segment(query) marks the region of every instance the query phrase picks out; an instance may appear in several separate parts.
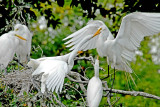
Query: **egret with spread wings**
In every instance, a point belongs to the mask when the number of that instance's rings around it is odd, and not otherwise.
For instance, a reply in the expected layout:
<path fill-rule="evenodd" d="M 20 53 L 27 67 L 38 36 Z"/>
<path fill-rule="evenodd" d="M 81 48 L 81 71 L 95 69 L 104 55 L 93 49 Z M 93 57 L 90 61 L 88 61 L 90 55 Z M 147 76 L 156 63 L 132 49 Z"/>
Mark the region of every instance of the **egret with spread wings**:
<path fill-rule="evenodd" d="M 66 38 L 64 40 L 71 38 L 66 44 L 68 44 L 67 47 L 74 46 L 70 49 L 73 50 L 77 46 L 82 37 L 82 36 L 86 36 L 90 33 L 94 34 L 94 36 L 98 36 L 96 38 L 92 39 L 84 44 L 80 49 L 81 50 L 86 50 L 96 48 L 99 55 L 102 57 L 104 56 L 107 57 L 107 63 L 111 65 L 111 67 L 120 70 L 132 73 L 129 62 L 132 61 L 133 57 L 135 56 L 135 52 L 140 45 L 141 42 L 144 38 L 146 36 L 157 34 L 160 32 L 160 13 L 151 13 L 139 12 L 135 12 L 129 14 L 124 17 L 123 17 L 120 28 L 117 35 L 115 39 L 113 39 L 111 35 L 112 35 L 107 27 L 103 24 L 100 25 L 99 21 L 93 21 L 89 23 L 85 27 L 74 33 L 70 35 Z M 97 25 L 100 27 L 98 28 L 97 29 Z M 99 24 L 94 24 L 95 23 L 99 23 Z"/>
<path fill-rule="evenodd" d="M 77 53 L 82 45 L 83 44 L 92 38 L 93 38 L 93 35 L 92 35 L 85 37 L 73 51 L 68 54 L 67 54 L 63 56 L 51 57 L 47 58 L 41 58 L 38 60 L 31 60 L 28 64 L 28 66 L 32 66 L 36 69 L 32 74 L 32 76 L 37 75 L 43 73 L 42 75 L 41 82 L 41 92 L 44 93 L 46 88 L 46 86 L 49 91 L 55 91 L 57 93 L 62 91 L 62 89 L 64 81 L 65 76 L 68 74 L 74 65 L 74 59 L 77 55 Z"/>

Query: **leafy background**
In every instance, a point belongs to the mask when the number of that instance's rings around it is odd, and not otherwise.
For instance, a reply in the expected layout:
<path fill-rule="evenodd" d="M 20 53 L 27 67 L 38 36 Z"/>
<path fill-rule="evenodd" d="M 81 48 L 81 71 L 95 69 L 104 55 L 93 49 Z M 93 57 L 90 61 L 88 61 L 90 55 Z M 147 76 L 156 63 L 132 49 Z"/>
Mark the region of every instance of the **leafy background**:
<path fill-rule="evenodd" d="M 28 26 L 33 33 L 32 43 L 32 47 L 31 58 L 39 58 L 43 56 L 52 56 L 63 55 L 69 52 L 68 48 L 66 48 L 62 39 L 86 25 L 88 21 L 93 19 L 102 20 L 109 28 L 115 37 L 118 31 L 121 21 L 122 17 L 128 13 L 137 11 L 150 12 L 160 12 L 160 6 L 158 0 L 133 0 L 75 0 L 12 0 L 1 0 L 0 3 L 0 22 L 2 22 L 0 26 L 0 33 L 2 34 L 9 31 L 13 29 L 13 25 L 18 22 L 28 25 Z M 141 46 L 137 52 L 136 59 L 130 64 L 134 72 L 132 75 L 135 82 L 135 85 L 128 73 L 116 71 L 116 77 L 115 82 L 113 88 L 117 89 L 126 90 L 130 90 L 141 91 L 160 96 L 160 84 L 159 86 L 160 78 L 160 44 L 159 34 L 151 37 L 146 37 L 141 44 Z M 118 96 L 121 99 L 114 106 L 138 106 L 155 107 L 160 105 L 160 101 L 153 99 L 146 98 L 142 97 L 136 97 L 128 95 L 114 94 L 110 101 L 115 101 Z M 0 105 L 3 106 L 9 105 L 12 106 L 22 105 L 20 106 L 27 106 L 27 104 L 19 98 L 16 97 L 17 93 L 11 88 L 6 89 L 5 85 L 1 84 L 0 89 Z M 86 74 L 90 79 L 94 74 L 93 69 L 91 63 L 87 61 L 79 61 L 75 63 L 73 70 L 80 73 L 86 69 Z M 62 97 L 62 102 L 67 106 L 72 106 L 83 105 L 81 98 L 77 97 L 79 95 L 70 89 L 66 91 L 74 96 L 68 98 L 63 94 L 59 95 Z M 91 55 L 95 58 L 97 54 L 96 50 L 90 50 L 80 55 L 82 56 L 87 56 Z M 106 58 L 100 58 L 100 66 L 107 70 Z M 106 98 L 104 96 L 99 106 L 108 106 Z M 108 72 L 100 71 L 100 79 L 106 76 Z M 111 88 L 112 78 L 105 79 Z M 33 95 L 23 94 L 27 97 L 33 97 Z M 40 106 L 40 102 L 38 100 L 35 105 Z M 67 78 L 64 82 L 69 82 Z M 86 68 L 91 67 L 91 70 Z M 10 70 L 11 66 L 7 68 Z M 65 90 L 66 86 L 62 89 Z M 76 86 L 76 83 L 72 85 Z M 113 70 L 110 71 L 113 73 Z"/>

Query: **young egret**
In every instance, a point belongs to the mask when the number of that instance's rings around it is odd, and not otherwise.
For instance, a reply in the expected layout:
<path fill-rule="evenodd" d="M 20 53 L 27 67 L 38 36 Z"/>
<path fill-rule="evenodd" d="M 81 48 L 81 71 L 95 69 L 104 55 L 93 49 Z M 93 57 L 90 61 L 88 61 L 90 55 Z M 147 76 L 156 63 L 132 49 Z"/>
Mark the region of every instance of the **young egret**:
<path fill-rule="evenodd" d="M 89 107 L 98 107 L 101 100 L 102 99 L 103 91 L 102 83 L 99 77 L 99 61 L 97 56 L 97 60 L 96 58 L 94 68 L 95 76 L 90 79 L 88 84 L 87 91 L 87 101 L 89 105 Z"/>
<path fill-rule="evenodd" d="M 82 46 L 81 50 L 84 50 L 96 48 L 98 53 L 101 57 L 106 56 L 107 58 L 107 63 L 111 65 L 112 68 L 132 73 L 132 69 L 130 67 L 129 61 L 130 63 L 135 55 L 135 52 L 140 45 L 141 42 L 145 36 L 153 35 L 159 33 L 160 31 L 160 13 L 151 13 L 139 12 L 135 12 L 129 14 L 124 17 L 123 17 L 121 25 L 118 33 L 115 39 L 107 39 L 104 37 L 108 37 L 110 34 L 111 36 L 110 32 L 107 27 L 104 27 L 104 25 L 100 26 L 97 31 L 94 35 L 95 36 L 97 36 L 96 40 L 91 39 L 90 42 L 85 42 L 87 43 Z M 94 30 L 91 28 L 87 26 L 76 32 L 67 37 L 65 40 L 69 38 L 72 38 L 66 43 L 70 43 L 67 47 L 74 45 L 71 49 L 72 51 L 78 44 L 78 43 L 81 39 L 80 40 L 80 35 L 84 35 L 87 36 L 88 32 L 95 32 L 95 28 Z M 107 36 L 103 36 L 106 35 L 108 35 Z"/>
<path fill-rule="evenodd" d="M 9 31 L 11 32 L 6 33 L 1 36 L 0 37 L 0 47 L 1 45 L 0 50 L 0 69 L 2 70 L 6 68 L 8 64 L 13 58 L 16 50 L 19 44 L 20 38 L 21 40 L 22 38 L 23 42 L 27 42 L 25 41 L 23 40 L 26 40 L 26 39 L 16 34 L 17 33 L 13 31 Z"/>
<path fill-rule="evenodd" d="M 16 24 L 14 27 L 14 31 L 19 35 L 20 35 L 28 41 L 24 42 L 21 40 L 20 40 L 19 44 L 21 45 L 18 45 L 16 52 L 16 54 L 20 63 L 25 64 L 30 60 L 30 54 L 31 48 L 32 34 L 29 30 L 27 26 L 20 24 Z"/>
<path fill-rule="evenodd" d="M 37 75 L 41 73 L 44 73 L 42 74 L 41 83 L 41 92 L 44 93 L 45 91 L 46 86 L 49 91 L 54 91 L 54 89 L 56 93 L 61 92 L 62 90 L 63 85 L 65 76 L 67 76 L 65 75 L 69 73 L 72 68 L 74 64 L 74 59 L 77 55 L 77 53 L 79 50 L 79 49 L 82 45 L 83 44 L 89 40 L 94 36 L 92 35 L 89 36 L 85 37 L 79 44 L 78 46 L 77 44 L 77 48 L 76 48 L 71 52 L 70 53 L 63 56 L 59 56 L 55 57 L 45 58 L 39 59 L 39 61 L 38 62 L 34 61 L 36 64 L 35 69 L 37 66 L 37 68 L 32 74 L 32 76 Z M 27 65 L 31 66 L 33 65 L 29 62 L 30 64 Z M 31 60 L 32 62 L 33 64 L 33 60 Z"/>

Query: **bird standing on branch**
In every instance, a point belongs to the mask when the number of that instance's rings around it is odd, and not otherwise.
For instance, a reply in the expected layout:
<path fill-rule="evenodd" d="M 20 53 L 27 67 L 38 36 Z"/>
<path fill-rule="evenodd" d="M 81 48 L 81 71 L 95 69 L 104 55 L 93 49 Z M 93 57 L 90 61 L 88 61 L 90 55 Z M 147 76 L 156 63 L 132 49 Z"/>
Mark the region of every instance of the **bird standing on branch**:
<path fill-rule="evenodd" d="M 70 35 L 63 40 L 70 39 L 66 44 L 68 44 L 67 47 L 69 47 L 73 46 L 70 50 L 74 50 L 81 40 L 84 36 L 88 36 L 90 34 L 94 34 L 94 36 L 98 35 L 98 36 L 85 43 L 81 48 L 78 49 L 83 50 L 87 50 L 96 48 L 98 53 L 101 57 L 107 57 L 107 62 L 109 66 L 110 64 L 112 68 L 132 73 L 132 69 L 130 67 L 130 63 L 135 55 L 135 52 L 140 45 L 141 42 L 144 38 L 146 36 L 157 34 L 160 32 L 160 13 L 151 13 L 139 12 L 135 12 L 129 14 L 124 17 L 123 17 L 121 25 L 118 33 L 115 39 L 113 39 L 113 37 L 108 28 L 100 21 L 92 21 L 88 23 L 85 27 Z"/>

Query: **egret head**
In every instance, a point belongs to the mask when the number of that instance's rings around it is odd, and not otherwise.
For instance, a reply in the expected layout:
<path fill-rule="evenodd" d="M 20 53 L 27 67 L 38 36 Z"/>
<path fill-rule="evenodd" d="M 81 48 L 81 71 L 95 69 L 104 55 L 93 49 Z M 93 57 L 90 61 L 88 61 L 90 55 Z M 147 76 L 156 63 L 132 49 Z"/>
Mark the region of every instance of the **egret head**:
<path fill-rule="evenodd" d="M 20 31 L 24 29 L 23 27 L 25 27 L 21 24 L 16 24 L 14 27 L 14 31 L 17 31 L 15 32 Z"/>

